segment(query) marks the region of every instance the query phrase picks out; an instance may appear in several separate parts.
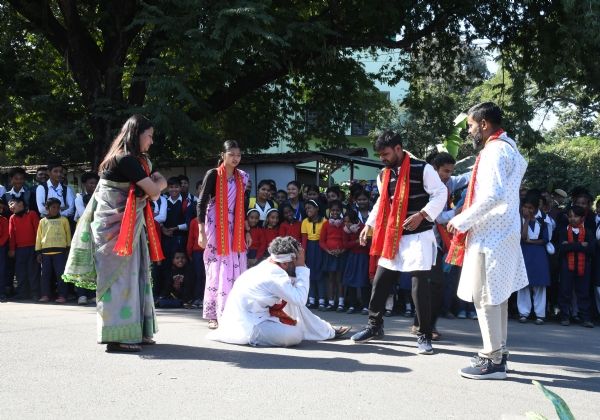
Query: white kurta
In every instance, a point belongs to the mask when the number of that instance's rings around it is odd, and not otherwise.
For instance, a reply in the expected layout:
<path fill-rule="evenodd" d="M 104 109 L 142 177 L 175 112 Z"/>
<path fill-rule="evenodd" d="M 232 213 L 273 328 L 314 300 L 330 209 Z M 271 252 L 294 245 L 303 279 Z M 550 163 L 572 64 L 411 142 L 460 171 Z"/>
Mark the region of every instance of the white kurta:
<path fill-rule="evenodd" d="M 435 236 L 432 229 L 424 232 L 407 235 L 402 235 L 399 245 L 399 249 L 392 260 L 380 258 L 378 265 L 391 270 L 403 272 L 423 271 L 430 270 L 435 263 L 437 252 L 437 248 Z M 428 216 L 430 223 L 436 219 L 443 209 L 447 199 L 447 191 L 446 187 L 442 182 L 438 174 L 431 165 L 427 164 L 424 169 L 423 176 L 423 184 L 424 190 L 430 195 L 430 199 L 423 209 Z M 373 228 L 375 228 L 379 206 L 383 204 L 378 200 L 370 213 L 366 224 Z M 377 181 L 379 191 L 382 191 L 382 186 L 379 177 Z M 409 190 L 409 202 L 410 200 L 410 188 Z M 388 202 L 384 205 L 390 205 Z"/>
<path fill-rule="evenodd" d="M 258 265 L 244 272 L 236 281 L 228 297 L 224 311 L 219 323 L 219 328 L 207 335 L 207 339 L 234 344 L 252 344 L 250 339 L 255 326 L 266 321 L 280 322 L 279 318 L 269 315 L 269 307 L 275 305 L 282 299 L 288 302 L 284 310 L 288 315 L 297 320 L 297 324 L 294 328 L 298 328 L 302 331 L 304 340 L 326 340 L 334 337 L 335 332 L 331 325 L 314 315 L 305 305 L 307 300 L 310 281 L 309 276 L 310 270 L 306 267 L 296 267 L 296 279 L 291 279 L 285 271 L 278 266 L 266 260 Z"/>
<path fill-rule="evenodd" d="M 485 269 L 489 289 L 488 304 L 498 305 L 507 300 L 513 292 L 519 290 L 528 285 L 528 281 L 520 244 L 521 230 L 519 207 L 519 190 L 523 176 L 526 170 L 527 163 L 518 151 L 515 142 L 504 133 L 500 137 L 501 141 L 492 141 L 482 150 L 474 189 L 474 200 L 471 206 L 452 219 L 453 224 L 459 231 L 464 232 L 468 230 L 467 247 L 464 266 L 471 266 L 466 259 L 473 258 L 476 253 L 485 253 Z M 463 269 L 457 293 L 460 298 L 466 301 L 472 301 L 474 273 Z"/>

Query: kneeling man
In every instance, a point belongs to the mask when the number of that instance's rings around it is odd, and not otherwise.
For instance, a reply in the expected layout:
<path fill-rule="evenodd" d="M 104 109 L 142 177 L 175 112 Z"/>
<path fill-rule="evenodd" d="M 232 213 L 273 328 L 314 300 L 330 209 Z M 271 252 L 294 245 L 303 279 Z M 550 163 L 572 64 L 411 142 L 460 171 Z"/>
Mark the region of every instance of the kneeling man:
<path fill-rule="evenodd" d="M 268 249 L 270 257 L 258 265 L 244 272 L 236 281 L 229 295 L 218 329 L 208 334 L 207 339 L 235 344 L 258 346 L 291 346 L 299 344 L 303 340 L 325 340 L 338 338 L 350 331 L 350 327 L 333 327 L 313 314 L 306 306 L 310 281 L 309 276 L 310 271 L 305 265 L 305 252 L 297 241 L 290 237 L 278 237 L 272 241 Z"/>

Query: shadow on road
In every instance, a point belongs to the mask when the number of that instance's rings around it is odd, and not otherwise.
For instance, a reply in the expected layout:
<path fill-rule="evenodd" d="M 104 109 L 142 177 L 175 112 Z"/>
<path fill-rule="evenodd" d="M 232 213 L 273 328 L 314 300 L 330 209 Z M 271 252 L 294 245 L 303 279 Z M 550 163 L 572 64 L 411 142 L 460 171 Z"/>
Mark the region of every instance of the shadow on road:
<path fill-rule="evenodd" d="M 145 354 L 140 358 L 155 360 L 202 360 L 227 363 L 243 369 L 291 369 L 296 370 L 303 369 L 339 372 L 381 372 L 404 373 L 412 370 L 404 367 L 385 365 L 365 364 L 353 359 L 339 357 L 333 358 L 303 357 L 299 354 L 304 350 L 301 345 L 298 350 L 290 349 L 290 355 L 273 354 L 256 349 L 244 348 L 258 351 L 243 351 L 224 349 L 217 349 L 169 344 L 162 344 L 144 349 Z"/>

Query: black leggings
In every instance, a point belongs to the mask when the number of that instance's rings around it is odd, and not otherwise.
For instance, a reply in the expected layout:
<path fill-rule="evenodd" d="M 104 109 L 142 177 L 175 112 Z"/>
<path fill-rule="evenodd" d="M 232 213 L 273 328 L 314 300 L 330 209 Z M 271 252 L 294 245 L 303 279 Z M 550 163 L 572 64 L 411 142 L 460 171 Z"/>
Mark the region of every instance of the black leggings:
<path fill-rule="evenodd" d="M 383 326 L 383 315 L 385 312 L 385 304 L 392 288 L 397 282 L 401 273 L 397 271 L 391 270 L 378 266 L 373 283 L 373 287 L 369 307 L 369 325 L 377 328 Z M 429 338 L 432 338 L 431 317 L 431 293 L 428 281 L 430 270 L 425 271 L 415 271 L 410 273 L 412 278 L 412 295 L 417 315 L 420 321 L 418 335 L 424 335 Z"/>

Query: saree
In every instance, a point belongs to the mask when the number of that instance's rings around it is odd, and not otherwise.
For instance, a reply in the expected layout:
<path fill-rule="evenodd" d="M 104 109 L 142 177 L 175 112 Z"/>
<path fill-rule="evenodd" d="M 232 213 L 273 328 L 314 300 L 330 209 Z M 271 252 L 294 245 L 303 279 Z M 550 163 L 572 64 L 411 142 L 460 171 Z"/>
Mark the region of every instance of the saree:
<path fill-rule="evenodd" d="M 204 259 L 206 274 L 206 282 L 203 309 L 203 318 L 208 319 L 220 319 L 223 313 L 228 296 L 236 280 L 247 269 L 247 259 L 246 252 L 239 253 L 232 250 L 235 220 L 235 213 L 237 190 L 236 179 L 233 175 L 227 182 L 227 209 L 228 225 L 223 231 L 229 236 L 228 247 L 228 254 L 224 256 L 219 254 L 218 245 L 221 239 L 217 233 L 217 205 L 215 196 L 211 199 L 208 205 L 205 226 L 207 238 L 207 246 L 204 252 Z M 248 181 L 248 174 L 240 170 L 244 187 Z"/>
<path fill-rule="evenodd" d="M 150 277 L 150 258 L 147 241 L 147 236 L 143 212 L 146 203 L 138 203 L 135 216 L 135 225 L 131 255 L 119 256 L 113 250 L 118 239 L 130 186 L 130 182 L 120 183 L 101 179 L 77 226 L 72 240 L 71 249 L 63 277 L 65 281 L 73 283 L 79 287 L 96 290 L 97 306 L 97 342 L 102 343 L 140 343 L 143 337 L 151 338 L 158 331 Z"/>

